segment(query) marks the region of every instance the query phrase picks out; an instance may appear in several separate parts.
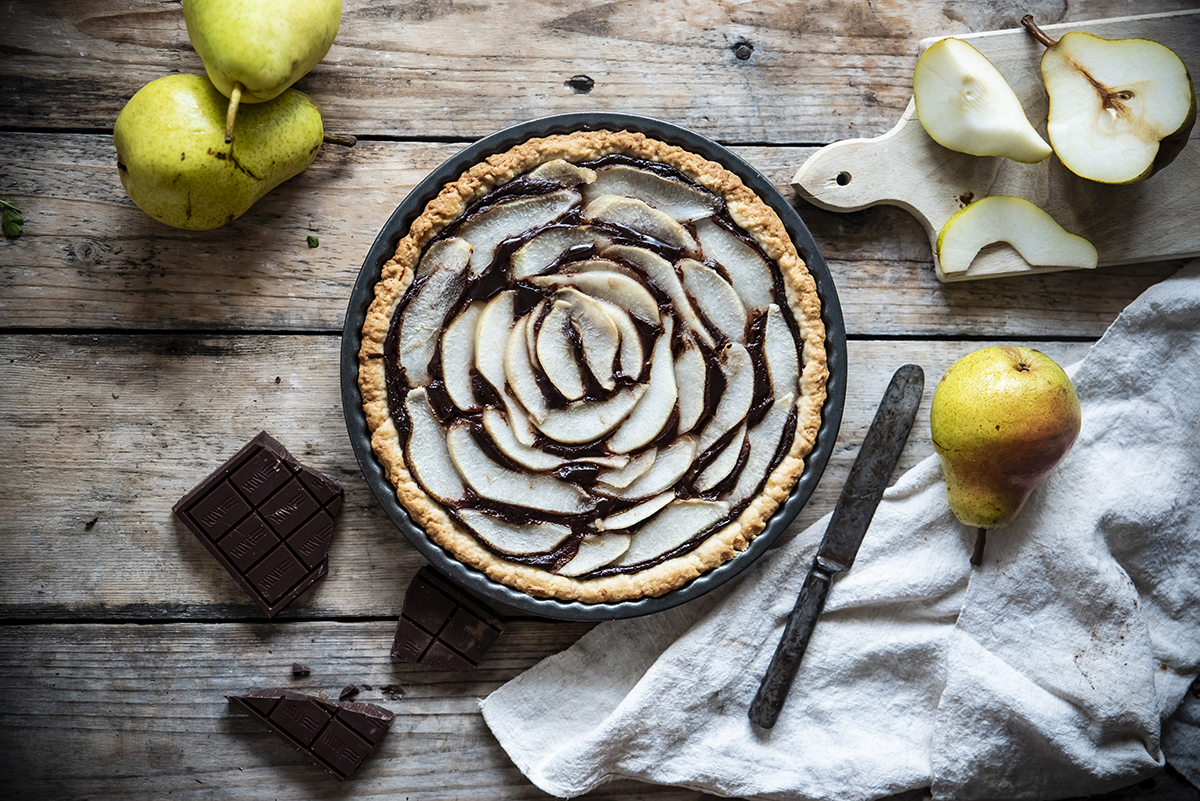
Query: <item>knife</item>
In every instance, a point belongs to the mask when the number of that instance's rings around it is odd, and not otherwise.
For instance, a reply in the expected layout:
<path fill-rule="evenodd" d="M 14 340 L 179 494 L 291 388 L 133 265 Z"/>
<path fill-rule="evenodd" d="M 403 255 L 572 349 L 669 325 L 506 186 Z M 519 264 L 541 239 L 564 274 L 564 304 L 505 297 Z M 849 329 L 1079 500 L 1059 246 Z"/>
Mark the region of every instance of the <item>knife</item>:
<path fill-rule="evenodd" d="M 834 574 L 849 570 L 910 433 L 923 391 L 924 373 L 919 365 L 906 364 L 895 372 L 868 431 L 838 500 L 808 576 L 803 584 L 780 641 L 749 710 L 749 721 L 762 728 L 771 729 L 776 722 L 827 596 Z"/>

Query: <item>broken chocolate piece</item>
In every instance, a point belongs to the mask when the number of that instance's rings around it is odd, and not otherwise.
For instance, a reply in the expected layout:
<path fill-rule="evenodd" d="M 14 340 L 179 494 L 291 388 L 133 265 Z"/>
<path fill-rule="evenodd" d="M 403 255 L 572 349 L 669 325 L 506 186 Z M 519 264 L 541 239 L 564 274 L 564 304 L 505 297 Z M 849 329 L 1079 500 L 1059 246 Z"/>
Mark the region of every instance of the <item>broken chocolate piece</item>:
<path fill-rule="evenodd" d="M 334 521 L 341 507 L 344 492 L 337 484 L 296 460 L 277 440 L 262 432 L 175 504 L 173 512 L 271 618 L 325 574 Z"/>
<path fill-rule="evenodd" d="M 346 700 L 347 698 L 351 698 L 359 694 L 360 690 L 355 684 L 350 684 L 343 688 L 339 695 L 339 700 Z"/>
<path fill-rule="evenodd" d="M 311 674 L 311 669 L 307 666 L 300 663 L 293 662 L 292 667 L 292 672 L 293 676 L 303 676 Z"/>
<path fill-rule="evenodd" d="M 225 696 L 229 700 L 237 702 L 277 734 L 291 744 L 307 758 L 340 780 L 347 778 L 365 759 L 374 746 L 380 741 L 394 721 L 395 714 L 383 707 L 364 703 L 336 703 L 284 689 L 264 689 L 242 696 Z"/>
<path fill-rule="evenodd" d="M 462 671 L 474 669 L 504 628 L 507 621 L 427 566 L 420 569 L 408 587 L 391 652 L 393 658 L 420 663 L 436 669 Z"/>

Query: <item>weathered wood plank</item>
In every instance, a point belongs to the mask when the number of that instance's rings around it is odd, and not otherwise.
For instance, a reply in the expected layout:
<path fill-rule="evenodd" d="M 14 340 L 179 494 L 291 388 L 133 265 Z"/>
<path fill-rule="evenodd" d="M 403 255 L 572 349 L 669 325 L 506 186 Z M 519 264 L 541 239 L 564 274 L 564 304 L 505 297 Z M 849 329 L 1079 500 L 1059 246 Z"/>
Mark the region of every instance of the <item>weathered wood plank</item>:
<path fill-rule="evenodd" d="M 16 201 L 27 219 L 24 237 L 0 240 L 0 327 L 38 328 L 340 331 L 350 291 L 374 238 L 395 208 L 417 183 L 462 146 L 453 144 L 361 142 L 353 150 L 327 145 L 311 168 L 267 196 L 239 221 L 211 232 L 187 232 L 161 225 L 136 208 L 121 188 L 110 136 L 94 135 L 0 134 L 0 196 Z M 898 208 L 877 208 L 843 215 L 821 210 L 798 200 L 789 182 L 812 148 L 749 146 L 734 149 L 770 179 L 796 205 L 829 262 L 850 333 L 869 336 L 942 335 L 1099 336 L 1119 311 L 1144 289 L 1178 269 L 1178 262 L 1104 268 L 1088 275 L 1059 274 L 946 286 L 934 278 L 930 248 L 919 223 Z M 308 234 L 320 238 L 317 250 L 307 247 Z"/>
<path fill-rule="evenodd" d="M 281 615 L 285 617 L 393 616 L 398 613 L 405 586 L 424 561 L 388 521 L 361 475 L 345 430 L 338 391 L 338 338 L 326 336 L 254 336 L 128 335 L 82 336 L 10 335 L 0 338 L 6 358 L 0 362 L 0 438 L 8 458 L 5 481 L 0 483 L 0 535 L 7 557 L 0 561 L 0 617 L 23 619 L 186 619 L 259 618 L 260 612 L 169 511 L 174 502 L 260 430 L 267 429 L 301 460 L 340 482 L 348 493 L 333 543 L 329 574 Z M 900 470 L 905 470 L 933 452 L 928 433 L 928 410 L 935 382 L 955 359 L 985 343 L 979 341 L 850 341 L 847 401 L 838 445 L 816 493 L 788 531 L 794 534 L 830 511 L 892 371 L 907 360 L 923 365 L 928 389 Z M 1035 343 L 1065 365 L 1083 356 L 1087 343 Z"/>
<path fill-rule="evenodd" d="M 728 142 L 825 143 L 848 137 L 881 135 L 898 119 L 911 93 L 911 75 L 920 38 L 1014 27 L 1026 11 L 1047 23 L 1121 16 L 1131 12 L 1123 0 L 1065 4 L 1051 0 L 1014 4 L 949 4 L 936 0 L 878 0 L 866 6 L 854 0 L 834 0 L 817 8 L 784 0 L 749 3 L 661 2 L 652 3 L 503 0 L 487 3 L 457 3 L 434 0 L 398 4 L 384 0 L 345 0 L 341 30 L 327 58 L 297 85 L 323 105 L 332 126 L 352 133 L 426 137 L 474 137 L 528 118 L 567 111 L 616 110 L 662 117 Z M 125 101 L 145 83 L 172 72 L 202 72 L 202 64 L 188 41 L 179 4 L 140 0 L 101 7 L 83 0 L 50 0 L 39 3 L 6 3 L 0 11 L 0 128 L 110 128 Z M 1140 2 L 1138 14 L 1188 8 L 1189 0 Z M 569 81 L 575 75 L 588 75 L 594 84 L 587 94 L 576 93 Z"/>

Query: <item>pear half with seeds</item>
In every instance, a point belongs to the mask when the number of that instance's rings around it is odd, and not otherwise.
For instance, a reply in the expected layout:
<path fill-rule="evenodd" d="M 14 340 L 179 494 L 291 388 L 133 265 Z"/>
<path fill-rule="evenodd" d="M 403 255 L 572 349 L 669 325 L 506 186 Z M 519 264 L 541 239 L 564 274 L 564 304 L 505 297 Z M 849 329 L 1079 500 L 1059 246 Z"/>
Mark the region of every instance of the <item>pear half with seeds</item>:
<path fill-rule="evenodd" d="M 1047 267 L 1094 268 L 1099 260 L 1096 248 L 1085 238 L 1066 231 L 1046 212 L 1027 200 L 1013 196 L 1000 195 L 983 198 L 970 204 L 949 219 L 942 228 L 937 239 L 937 252 L 943 273 L 949 274 L 967 271 L 978 252 L 987 245 L 998 242 L 1005 242 L 1013 246 L 1030 265 Z"/>
<path fill-rule="evenodd" d="M 1029 122 L 1018 98 L 1003 76 L 985 56 L 969 43 L 954 37 L 937 41 L 922 54 L 915 68 L 913 79 L 914 99 L 918 119 L 932 139 L 948 149 L 977 156 L 999 156 L 1025 163 L 1035 163 L 1046 159 L 1053 151 Z"/>

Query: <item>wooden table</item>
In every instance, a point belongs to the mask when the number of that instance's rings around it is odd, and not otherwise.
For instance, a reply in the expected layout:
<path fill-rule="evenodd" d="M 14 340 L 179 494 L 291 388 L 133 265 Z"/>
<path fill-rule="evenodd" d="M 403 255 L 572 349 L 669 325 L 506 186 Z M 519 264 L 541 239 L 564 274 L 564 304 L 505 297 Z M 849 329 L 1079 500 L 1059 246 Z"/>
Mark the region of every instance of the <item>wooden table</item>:
<path fill-rule="evenodd" d="M 348 294 L 376 232 L 413 185 L 467 142 L 511 124 L 550 113 L 607 109 L 663 118 L 731 146 L 792 197 L 829 261 L 849 330 L 849 387 L 839 443 L 821 485 L 790 531 L 799 531 L 830 510 L 891 370 L 907 360 L 923 365 L 932 382 L 960 355 L 995 340 L 1032 344 L 1065 364 L 1077 360 L 1130 300 L 1180 267 L 1177 261 L 943 287 L 933 276 L 929 243 L 906 212 L 886 207 L 838 216 L 803 204 L 787 184 L 799 164 L 821 144 L 888 131 L 909 100 L 919 38 L 1012 27 L 1027 9 L 1048 22 L 1114 17 L 1132 12 L 1125 1 L 955 4 L 932 0 L 699 2 L 695 1 L 345 0 L 342 28 L 327 59 L 298 84 L 324 107 L 327 129 L 360 137 L 354 149 L 326 145 L 313 165 L 227 228 L 195 234 L 158 225 L 130 203 L 118 179 L 110 128 L 126 100 L 144 83 L 168 73 L 204 71 L 187 38 L 179 2 L 43 0 L 0 4 L 0 197 L 18 203 L 26 220 L 24 236 L 0 242 L 0 442 L 6 466 L 0 488 L 0 619 L 0 791 L 9 798 L 336 798 L 480 799 L 545 797 L 508 761 L 479 716 L 475 702 L 544 657 L 570 646 L 589 626 L 518 618 L 475 672 L 451 675 L 392 661 L 387 653 L 404 589 L 423 561 L 386 519 L 362 478 L 345 431 L 338 390 L 338 348 Z M 178 498 L 262 428 L 347 489 L 326 578 L 272 623 L 266 619 L 169 511 Z M 392 731 L 354 780 L 339 786 L 224 700 L 223 695 L 271 685 L 334 695 L 349 682 L 398 714 Z M 1114 798 L 1197 798 L 1196 791 L 1169 769 Z M 618 781 L 588 798 L 697 799 L 697 792 Z M 927 396 L 901 468 L 930 454 Z M 1139 2 L 1136 14 L 1190 7 L 1190 0 Z M 310 664 L 312 675 L 293 680 L 291 662 Z"/>

